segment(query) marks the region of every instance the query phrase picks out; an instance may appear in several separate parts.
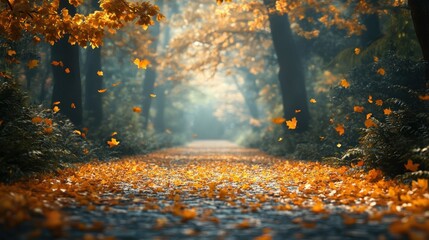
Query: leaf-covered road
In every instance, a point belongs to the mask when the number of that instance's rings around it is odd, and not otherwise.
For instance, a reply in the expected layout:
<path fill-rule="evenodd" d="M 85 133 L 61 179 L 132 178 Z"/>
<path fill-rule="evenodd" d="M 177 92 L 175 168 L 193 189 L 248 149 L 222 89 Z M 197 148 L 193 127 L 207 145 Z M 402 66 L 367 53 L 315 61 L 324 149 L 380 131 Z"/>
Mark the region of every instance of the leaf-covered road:
<path fill-rule="evenodd" d="M 126 158 L 118 161 L 89 163 L 65 170 L 54 176 L 47 176 L 36 181 L 18 183 L 13 185 L 0 185 L 0 239 L 47 239 L 51 238 L 72 239 L 170 239 L 195 238 L 216 239 L 401 239 L 427 239 L 429 235 L 429 197 L 427 180 L 419 180 L 410 185 L 403 185 L 383 178 L 380 172 L 375 170 L 365 173 L 359 167 L 351 168 L 346 167 L 334 168 L 315 162 L 289 161 L 267 155 L 255 149 L 240 148 L 228 142 L 200 141 L 187 146 L 159 151 L 148 155 Z"/>

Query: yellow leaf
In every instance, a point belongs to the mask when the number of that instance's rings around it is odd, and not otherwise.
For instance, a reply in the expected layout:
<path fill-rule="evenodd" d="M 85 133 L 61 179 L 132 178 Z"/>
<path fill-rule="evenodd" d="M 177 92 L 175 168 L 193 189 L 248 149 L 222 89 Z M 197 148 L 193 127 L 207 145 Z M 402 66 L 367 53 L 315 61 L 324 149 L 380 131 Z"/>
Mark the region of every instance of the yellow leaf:
<path fill-rule="evenodd" d="M 27 67 L 30 69 L 32 69 L 38 66 L 39 62 L 39 60 L 30 60 L 29 62 L 28 60 Z"/>
<path fill-rule="evenodd" d="M 355 48 L 354 51 L 355 55 L 359 55 L 361 51 L 361 49 L 359 48 Z"/>
<path fill-rule="evenodd" d="M 77 130 L 74 130 L 73 133 L 80 136 L 82 134 L 81 131 Z"/>
<path fill-rule="evenodd" d="M 285 122 L 287 120 L 281 117 L 276 117 L 278 118 L 273 118 L 272 121 L 274 124 L 281 124 Z"/>
<path fill-rule="evenodd" d="M 60 111 L 60 108 L 58 106 L 54 106 L 53 108 L 53 112 L 56 113 Z"/>
<path fill-rule="evenodd" d="M 111 135 L 112 137 L 118 134 L 117 132 L 113 132 Z"/>
<path fill-rule="evenodd" d="M 16 51 L 14 50 L 8 50 L 7 53 L 8 56 L 12 56 L 16 55 Z"/>
<path fill-rule="evenodd" d="M 99 76 L 103 76 L 103 71 L 97 71 L 97 75 Z"/>
<path fill-rule="evenodd" d="M 99 89 L 98 91 L 99 93 L 103 93 L 107 91 L 107 89 Z"/>
<path fill-rule="evenodd" d="M 109 141 L 107 141 L 107 143 L 111 149 L 112 148 L 118 146 L 120 142 L 115 139 L 116 138 L 111 138 L 111 140 Z"/>
<path fill-rule="evenodd" d="M 417 171 L 420 164 L 416 163 L 415 165 L 411 159 L 410 158 L 407 162 L 407 164 L 404 164 L 404 167 L 407 168 L 405 169 L 410 171 L 413 172 Z"/>
<path fill-rule="evenodd" d="M 316 103 L 317 101 L 313 98 L 312 97 L 309 101 L 311 102 L 309 103 Z"/>
<path fill-rule="evenodd" d="M 345 129 L 343 124 L 337 124 L 337 127 L 336 125 L 335 129 L 338 133 L 340 136 L 344 134 L 345 133 Z"/>
<path fill-rule="evenodd" d="M 296 129 L 297 124 L 297 120 L 294 116 L 291 120 L 286 120 L 286 124 L 289 130 L 290 129 Z"/>
<path fill-rule="evenodd" d="M 342 79 L 340 83 L 340 87 L 341 86 L 345 88 L 349 88 L 350 86 L 349 82 L 345 79 Z"/>
<path fill-rule="evenodd" d="M 140 69 L 141 68 L 146 69 L 147 67 L 150 63 L 150 61 L 146 59 L 141 60 L 137 58 L 136 58 L 133 63 Z"/>
<path fill-rule="evenodd" d="M 149 95 L 151 98 L 155 98 L 156 96 L 156 94 L 152 93 Z"/>

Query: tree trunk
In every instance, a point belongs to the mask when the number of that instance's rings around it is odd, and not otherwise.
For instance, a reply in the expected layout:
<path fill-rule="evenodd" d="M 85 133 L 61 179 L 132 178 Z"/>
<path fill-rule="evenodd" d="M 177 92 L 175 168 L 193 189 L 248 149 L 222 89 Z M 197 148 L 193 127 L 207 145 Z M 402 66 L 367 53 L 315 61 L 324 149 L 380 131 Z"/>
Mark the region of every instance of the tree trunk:
<path fill-rule="evenodd" d="M 86 62 L 85 95 L 85 109 L 87 112 L 87 123 L 90 128 L 96 128 L 100 127 L 103 115 L 102 102 L 102 94 L 98 93 L 98 90 L 103 88 L 103 77 L 98 75 L 97 72 L 102 70 L 101 63 L 101 46 L 92 50 L 91 46 L 87 48 L 86 53 Z M 91 2 L 93 10 L 100 10 L 98 0 L 92 0 Z"/>
<path fill-rule="evenodd" d="M 157 94 L 156 108 L 156 112 L 154 124 L 155 131 L 158 133 L 163 133 L 165 130 L 165 121 L 164 117 L 166 100 L 165 88 L 162 84 L 162 86 L 157 87 L 156 96 Z"/>
<path fill-rule="evenodd" d="M 381 37 L 382 33 L 381 32 L 379 18 L 378 14 L 367 14 L 369 15 L 365 15 L 362 17 L 362 21 L 366 28 L 366 30 L 362 33 L 361 38 L 361 43 L 364 47 L 368 46 L 376 40 Z"/>
<path fill-rule="evenodd" d="M 416 34 L 420 44 L 426 66 L 426 84 L 429 80 L 429 1 L 425 0 L 409 0 L 408 3 L 411 13 Z"/>
<path fill-rule="evenodd" d="M 60 101 L 60 113 L 66 115 L 76 126 L 81 126 L 82 122 L 82 101 L 81 84 L 79 62 L 79 46 L 75 45 L 73 46 L 68 43 L 68 36 L 65 36 L 52 46 L 51 51 L 51 55 L 52 61 L 62 61 L 64 64 L 64 68 L 57 66 L 53 66 L 53 78 L 54 84 L 53 89 L 52 102 Z M 69 4 L 69 0 L 61 0 L 58 11 L 64 8 L 68 9 L 69 14 L 73 16 L 76 12 L 76 8 Z M 66 73 L 67 67 L 70 72 Z M 72 104 L 76 107 L 72 108 Z"/>
<path fill-rule="evenodd" d="M 279 73 L 278 75 L 283 106 L 283 114 L 285 119 L 289 120 L 296 116 L 297 122 L 297 128 L 293 131 L 300 132 L 307 130 L 309 124 L 310 116 L 308 108 L 304 74 L 301 61 L 290 26 L 288 15 L 276 15 L 275 13 L 269 15 L 269 21 L 274 48 L 276 53 L 279 66 Z M 273 5 L 271 0 L 264 0 L 264 4 L 268 7 L 272 7 Z M 300 112 L 295 111 L 300 109 Z"/>

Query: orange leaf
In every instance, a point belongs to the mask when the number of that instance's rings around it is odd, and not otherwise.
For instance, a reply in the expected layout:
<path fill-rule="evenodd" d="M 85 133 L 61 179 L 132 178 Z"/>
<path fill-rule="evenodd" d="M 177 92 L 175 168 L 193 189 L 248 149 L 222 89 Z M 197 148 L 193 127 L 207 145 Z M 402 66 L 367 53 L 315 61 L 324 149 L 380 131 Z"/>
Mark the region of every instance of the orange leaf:
<path fill-rule="evenodd" d="M 103 93 L 107 91 L 107 89 L 99 89 L 98 91 L 99 93 Z"/>
<path fill-rule="evenodd" d="M 344 134 L 345 133 L 345 129 L 343 124 L 337 124 L 337 127 L 336 125 L 335 129 L 338 133 L 340 136 Z"/>
<path fill-rule="evenodd" d="M 69 74 L 71 72 L 69 68 L 67 68 L 63 71 L 65 71 L 65 73 Z"/>
<path fill-rule="evenodd" d="M 372 119 L 369 118 L 365 120 L 364 124 L 366 128 L 374 127 L 378 127 L 377 126 Z"/>
<path fill-rule="evenodd" d="M 133 112 L 140 113 L 142 112 L 140 111 L 142 111 L 140 107 L 134 107 L 132 108 Z"/>
<path fill-rule="evenodd" d="M 118 146 L 120 142 L 115 139 L 116 138 L 111 138 L 111 140 L 109 141 L 107 141 L 107 143 L 111 149 L 112 148 Z"/>
<path fill-rule="evenodd" d="M 97 75 L 99 76 L 103 76 L 103 71 L 97 71 Z"/>
<path fill-rule="evenodd" d="M 14 50 L 7 50 L 7 54 L 8 56 L 12 56 L 16 55 L 16 51 Z"/>
<path fill-rule="evenodd" d="M 252 226 L 249 220 L 248 219 L 244 219 L 241 223 L 237 224 L 236 223 L 236 228 L 242 229 L 249 228 Z"/>
<path fill-rule="evenodd" d="M 53 105 L 59 105 L 60 103 L 60 101 L 55 101 L 57 102 L 53 102 Z"/>
<path fill-rule="evenodd" d="M 117 132 L 113 132 L 111 135 L 112 137 L 118 134 Z"/>
<path fill-rule="evenodd" d="M 294 116 L 291 120 L 286 120 L 286 124 L 289 130 L 290 129 L 296 129 L 297 124 L 297 120 Z"/>
<path fill-rule="evenodd" d="M 420 164 L 416 163 L 415 165 L 412 160 L 408 160 L 407 164 L 404 164 L 404 167 L 408 170 L 413 172 L 417 171 Z"/>
<path fill-rule="evenodd" d="M 64 65 L 62 61 L 53 61 L 52 60 L 51 65 L 55 66 L 59 66 L 63 67 Z"/>
<path fill-rule="evenodd" d="M 311 210 L 315 213 L 320 213 L 325 212 L 324 204 L 321 202 L 316 202 L 313 206 Z"/>
<path fill-rule="evenodd" d="M 58 106 L 54 106 L 53 108 L 53 112 L 56 113 L 60 111 L 60 108 Z"/>
<path fill-rule="evenodd" d="M 390 115 L 392 112 L 393 111 L 389 108 L 387 108 L 383 110 L 384 114 L 386 115 Z"/>
<path fill-rule="evenodd" d="M 41 117 L 37 116 L 33 118 L 32 119 L 32 123 L 41 123 L 43 120 Z"/>
<path fill-rule="evenodd" d="M 425 101 L 429 101 L 429 94 L 425 94 L 427 95 L 420 95 L 419 98 L 420 100 Z"/>
<path fill-rule="evenodd" d="M 345 88 L 349 88 L 350 86 L 349 82 L 345 79 L 342 79 L 340 83 L 340 87 L 341 86 Z"/>
<path fill-rule="evenodd" d="M 359 48 L 355 48 L 354 51 L 355 55 L 359 55 L 361 51 L 361 49 Z"/>
<path fill-rule="evenodd" d="M 382 76 L 386 75 L 384 74 L 386 73 L 384 68 L 380 68 L 377 70 L 377 74 L 378 74 Z"/>
<path fill-rule="evenodd" d="M 53 123 L 52 119 L 45 118 L 44 121 L 45 124 L 49 126 L 52 126 L 53 124 Z"/>
<path fill-rule="evenodd" d="M 46 127 L 48 128 L 44 128 L 43 131 L 45 134 L 52 134 L 53 130 L 53 128 L 51 127 Z"/>
<path fill-rule="evenodd" d="M 157 95 L 153 93 L 152 92 L 149 96 L 153 98 L 157 97 L 155 96 Z"/>
<path fill-rule="evenodd" d="M 383 101 L 379 99 L 375 101 L 375 104 L 378 106 L 382 106 L 383 105 Z"/>
<path fill-rule="evenodd" d="M 38 66 L 39 62 L 39 60 L 30 60 L 29 62 L 28 60 L 27 67 L 30 69 L 32 69 Z"/>
<path fill-rule="evenodd" d="M 71 103 L 70 107 L 73 109 L 77 108 L 76 107 L 75 103 Z"/>
<path fill-rule="evenodd" d="M 379 60 L 380 59 L 376 56 L 374 56 L 373 59 L 374 62 L 378 62 Z"/>
<path fill-rule="evenodd" d="M 113 82 L 112 87 L 115 87 L 119 85 L 121 83 L 119 82 L 115 83 L 114 84 Z"/>
<path fill-rule="evenodd" d="M 354 112 L 362 113 L 364 111 L 364 107 L 362 106 L 354 106 Z"/>
<path fill-rule="evenodd" d="M 82 134 L 81 131 L 77 130 L 74 130 L 73 133 L 80 136 Z"/>
<path fill-rule="evenodd" d="M 313 98 L 312 98 L 308 101 L 311 103 L 316 103 L 317 101 Z"/>
<path fill-rule="evenodd" d="M 275 118 L 274 119 L 273 117 L 272 122 L 276 124 L 281 124 L 285 122 L 286 121 L 285 118 L 279 117 Z"/>
<path fill-rule="evenodd" d="M 137 58 L 136 58 L 133 63 L 140 69 L 141 68 L 146 69 L 147 67 L 150 63 L 150 61 L 146 59 L 141 60 Z"/>
<path fill-rule="evenodd" d="M 373 103 L 373 99 L 371 95 L 369 95 L 368 100 L 369 103 Z"/>
<path fill-rule="evenodd" d="M 295 112 L 296 113 L 300 113 L 302 111 L 300 109 L 296 109 Z"/>

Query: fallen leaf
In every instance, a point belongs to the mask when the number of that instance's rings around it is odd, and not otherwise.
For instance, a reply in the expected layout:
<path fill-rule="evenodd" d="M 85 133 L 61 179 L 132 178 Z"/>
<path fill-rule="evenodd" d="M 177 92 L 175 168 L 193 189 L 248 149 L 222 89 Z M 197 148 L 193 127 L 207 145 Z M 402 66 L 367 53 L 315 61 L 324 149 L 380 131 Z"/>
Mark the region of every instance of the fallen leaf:
<path fill-rule="evenodd" d="M 407 162 L 407 164 L 404 164 L 405 169 L 410 171 L 413 172 L 417 171 L 419 166 L 421 165 L 417 163 L 414 164 L 412 160 L 410 158 Z"/>
<path fill-rule="evenodd" d="M 7 50 L 7 55 L 12 57 L 12 56 L 16 55 L 16 51 L 14 50 Z"/>
<path fill-rule="evenodd" d="M 383 110 L 384 114 L 386 115 L 390 115 L 392 112 L 393 111 L 389 108 L 387 108 Z"/>

